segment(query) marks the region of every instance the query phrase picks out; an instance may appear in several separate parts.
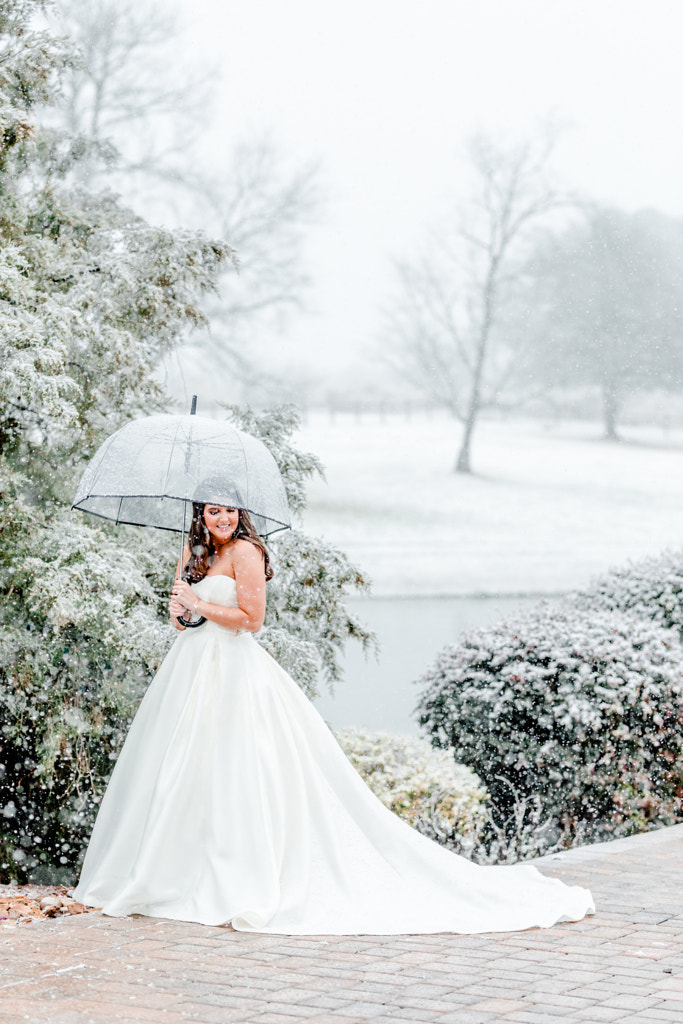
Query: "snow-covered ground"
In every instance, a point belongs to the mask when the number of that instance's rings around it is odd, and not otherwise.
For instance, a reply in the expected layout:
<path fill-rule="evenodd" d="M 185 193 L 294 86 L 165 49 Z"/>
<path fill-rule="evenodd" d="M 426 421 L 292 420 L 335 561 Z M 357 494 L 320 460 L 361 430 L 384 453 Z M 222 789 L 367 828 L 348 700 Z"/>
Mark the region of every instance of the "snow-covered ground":
<path fill-rule="evenodd" d="M 480 422 L 473 442 L 473 476 L 452 473 L 460 427 L 445 415 L 381 418 L 366 413 L 358 422 L 352 414 L 311 413 L 297 438 L 301 446 L 318 454 L 326 467 L 327 483 L 316 481 L 309 488 L 310 506 L 305 521 L 306 529 L 335 543 L 372 576 L 374 595 L 408 595 L 554 593 L 585 585 L 593 575 L 609 567 L 683 542 L 683 430 L 664 435 L 660 429 L 632 428 L 624 431 L 626 442 L 618 444 L 601 441 L 599 424 L 517 420 Z"/>

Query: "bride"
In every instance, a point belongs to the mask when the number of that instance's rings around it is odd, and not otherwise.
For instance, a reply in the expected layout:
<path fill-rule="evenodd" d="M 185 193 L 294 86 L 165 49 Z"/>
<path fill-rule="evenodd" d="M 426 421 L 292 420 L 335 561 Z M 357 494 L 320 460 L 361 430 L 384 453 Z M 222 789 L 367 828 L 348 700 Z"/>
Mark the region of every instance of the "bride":
<path fill-rule="evenodd" d="M 190 585 L 177 575 L 170 604 L 171 617 L 180 633 L 142 701 L 112 775 L 94 827 L 75 898 L 110 915 L 140 914 L 216 925 L 230 924 L 237 930 L 293 934 L 374 934 L 508 931 L 578 919 L 594 910 L 590 892 L 541 875 L 532 865 L 477 866 L 420 835 L 381 804 L 351 766 L 317 711 L 293 681 L 254 639 L 264 620 L 267 581 L 272 575 L 266 548 L 244 510 L 197 503 L 182 563 Z M 178 620 L 191 614 L 207 618 L 200 628 L 187 629 Z"/>

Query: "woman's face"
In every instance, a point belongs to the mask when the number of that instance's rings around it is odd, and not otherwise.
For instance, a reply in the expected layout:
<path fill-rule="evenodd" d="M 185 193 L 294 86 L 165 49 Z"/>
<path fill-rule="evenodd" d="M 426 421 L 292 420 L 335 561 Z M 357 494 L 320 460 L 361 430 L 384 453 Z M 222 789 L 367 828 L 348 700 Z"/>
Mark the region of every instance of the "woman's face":
<path fill-rule="evenodd" d="M 214 541 L 219 545 L 225 544 L 230 538 L 237 527 L 239 519 L 239 511 L 233 508 L 208 504 L 204 508 L 204 521 Z"/>

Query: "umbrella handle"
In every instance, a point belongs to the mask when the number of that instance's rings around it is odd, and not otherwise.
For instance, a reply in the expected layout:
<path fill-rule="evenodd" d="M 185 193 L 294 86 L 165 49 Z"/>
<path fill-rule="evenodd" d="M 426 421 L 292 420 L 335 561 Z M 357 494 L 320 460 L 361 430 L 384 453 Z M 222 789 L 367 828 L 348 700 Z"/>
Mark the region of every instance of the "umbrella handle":
<path fill-rule="evenodd" d="M 206 620 L 206 618 L 202 616 L 198 617 L 197 620 L 188 620 L 181 616 L 177 616 L 177 621 L 186 628 L 196 628 L 202 625 Z M 183 518 L 183 525 L 181 549 L 181 562 L 182 560 L 182 553 L 184 546 L 185 531 Z M 190 578 L 183 572 L 180 577 L 190 584 Z M 192 414 L 194 414 L 196 407 L 196 396 L 194 396 L 193 401 Z"/>
<path fill-rule="evenodd" d="M 189 621 L 184 618 L 179 616 L 176 621 L 177 621 L 181 624 L 187 628 L 195 628 L 200 626 L 206 621 L 207 621 L 205 617 L 201 616 L 195 621 L 189 620 Z"/>

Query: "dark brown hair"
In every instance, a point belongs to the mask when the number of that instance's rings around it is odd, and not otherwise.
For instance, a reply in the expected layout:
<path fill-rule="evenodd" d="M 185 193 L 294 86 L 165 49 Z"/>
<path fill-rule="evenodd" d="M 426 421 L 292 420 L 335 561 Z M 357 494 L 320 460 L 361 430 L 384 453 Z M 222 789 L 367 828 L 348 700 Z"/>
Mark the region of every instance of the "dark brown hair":
<path fill-rule="evenodd" d="M 192 521 L 188 537 L 190 556 L 183 570 L 183 576 L 189 583 L 196 583 L 206 575 L 211 564 L 212 557 L 216 552 L 214 540 L 204 520 L 204 510 L 206 503 L 193 502 L 193 510 Z M 244 539 L 254 545 L 263 555 L 266 581 L 274 576 L 266 546 L 256 530 L 249 515 L 245 510 L 239 509 L 237 526 L 230 540 Z"/>

